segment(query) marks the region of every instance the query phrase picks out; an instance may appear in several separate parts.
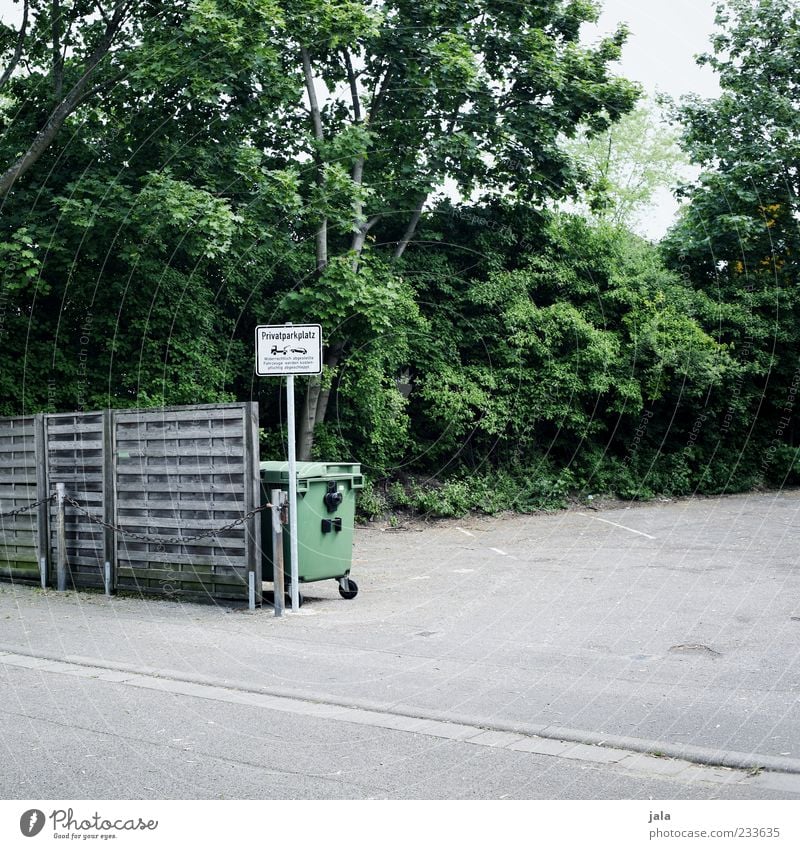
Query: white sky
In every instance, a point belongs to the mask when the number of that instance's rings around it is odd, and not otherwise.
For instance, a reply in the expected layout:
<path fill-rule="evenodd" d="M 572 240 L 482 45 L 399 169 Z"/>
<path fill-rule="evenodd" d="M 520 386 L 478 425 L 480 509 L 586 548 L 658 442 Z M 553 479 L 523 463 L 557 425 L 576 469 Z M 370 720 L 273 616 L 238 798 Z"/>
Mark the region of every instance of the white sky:
<path fill-rule="evenodd" d="M 604 9 L 597 27 L 584 27 L 585 37 L 590 40 L 614 30 L 618 21 L 627 23 L 631 31 L 619 67 L 622 74 L 641 83 L 649 93 L 654 94 L 658 90 L 676 97 L 693 92 L 709 97 L 716 96 L 719 92 L 715 76 L 709 69 L 697 67 L 693 57 L 710 49 L 709 37 L 714 29 L 714 2 L 710 0 L 601 0 Z"/>
<path fill-rule="evenodd" d="M 583 35 L 590 43 L 602 35 L 613 32 L 619 22 L 627 23 L 631 31 L 618 66 L 618 73 L 642 84 L 648 94 L 664 93 L 676 98 L 693 92 L 704 97 L 716 97 L 719 92 L 716 75 L 706 67 L 698 67 L 693 57 L 710 49 L 709 37 L 714 30 L 714 0 L 604 0 L 602 14 L 597 26 L 585 26 Z M 671 193 L 665 189 L 657 194 L 653 208 L 646 215 L 640 228 L 643 234 L 655 241 L 665 234 L 679 206 Z"/>

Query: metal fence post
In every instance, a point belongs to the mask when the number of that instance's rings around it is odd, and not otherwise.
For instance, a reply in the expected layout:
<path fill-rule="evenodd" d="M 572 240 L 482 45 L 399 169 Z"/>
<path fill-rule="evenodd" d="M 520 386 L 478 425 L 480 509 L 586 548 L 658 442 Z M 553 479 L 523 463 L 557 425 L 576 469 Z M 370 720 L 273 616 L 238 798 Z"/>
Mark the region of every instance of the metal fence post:
<path fill-rule="evenodd" d="M 116 496 L 115 489 L 115 471 L 116 457 L 114 449 L 114 410 L 107 409 L 103 411 L 102 431 L 103 457 L 103 503 L 102 512 L 103 520 L 108 524 L 116 524 L 115 505 Z M 104 579 L 104 587 L 106 596 L 110 596 L 115 590 L 116 556 L 116 533 L 106 526 L 103 531 Z"/>
<path fill-rule="evenodd" d="M 35 416 L 34 437 L 35 461 L 37 469 L 37 499 L 42 501 L 37 511 L 37 547 L 42 588 L 46 588 L 50 582 L 48 566 L 51 561 L 51 545 L 49 525 L 49 516 L 52 505 L 52 501 L 44 501 L 50 494 L 48 487 L 48 469 L 46 423 L 46 415 L 41 413 Z"/>
<path fill-rule="evenodd" d="M 249 513 L 262 505 L 262 492 L 260 476 L 259 445 L 259 419 L 257 402 L 251 402 L 244 406 L 244 507 L 245 513 Z M 263 602 L 262 582 L 263 578 L 261 522 L 261 513 L 256 512 L 244 526 L 245 552 L 245 560 L 248 571 L 248 583 L 251 595 L 251 609 L 256 606 L 260 607 Z"/>
<path fill-rule="evenodd" d="M 270 496 L 271 506 L 272 529 L 273 579 L 274 613 L 276 617 L 282 616 L 284 609 L 284 570 L 281 504 L 283 493 L 281 489 L 273 489 Z"/>
<path fill-rule="evenodd" d="M 67 577 L 66 572 L 66 540 L 65 517 L 65 483 L 56 483 L 57 509 L 57 561 L 56 565 L 57 579 L 57 590 L 61 592 L 66 590 Z"/>

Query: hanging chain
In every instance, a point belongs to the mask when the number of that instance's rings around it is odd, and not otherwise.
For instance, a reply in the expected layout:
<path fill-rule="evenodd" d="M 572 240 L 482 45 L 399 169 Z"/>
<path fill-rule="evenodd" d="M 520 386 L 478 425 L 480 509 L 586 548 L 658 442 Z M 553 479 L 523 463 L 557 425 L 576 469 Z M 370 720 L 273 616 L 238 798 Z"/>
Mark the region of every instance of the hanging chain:
<path fill-rule="evenodd" d="M 71 497 L 65 495 L 65 501 L 85 515 L 92 522 L 126 537 L 148 542 L 163 544 L 168 543 L 180 544 L 206 538 L 214 537 L 224 532 L 232 530 L 246 522 L 257 514 L 271 508 L 272 504 L 265 504 L 254 509 L 226 525 L 219 528 L 207 531 L 191 536 L 163 536 L 156 537 L 127 530 L 111 523 L 106 522 L 88 511 Z"/>
<path fill-rule="evenodd" d="M 8 512 L 0 513 L 0 518 L 7 518 L 16 516 L 30 511 L 39 506 L 51 501 L 55 498 L 55 494 L 54 494 L 47 497 Z"/>

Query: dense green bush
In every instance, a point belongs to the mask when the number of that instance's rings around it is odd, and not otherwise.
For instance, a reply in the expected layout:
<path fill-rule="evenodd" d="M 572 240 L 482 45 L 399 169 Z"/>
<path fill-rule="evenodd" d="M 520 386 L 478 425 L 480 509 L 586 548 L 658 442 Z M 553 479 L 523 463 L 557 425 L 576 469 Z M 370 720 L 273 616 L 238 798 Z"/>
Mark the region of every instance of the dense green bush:
<path fill-rule="evenodd" d="M 553 509 L 576 497 L 605 493 L 631 498 L 720 492 L 798 482 L 796 403 L 800 385 L 797 355 L 800 316 L 796 165 L 800 124 L 796 93 L 799 18 L 795 3 L 730 0 L 720 8 L 714 56 L 702 60 L 720 72 L 723 93 L 716 101 L 687 101 L 680 110 L 685 149 L 702 171 L 672 232 L 658 248 L 608 220 L 609 174 L 588 189 L 596 217 L 554 212 L 557 204 L 586 190 L 587 168 L 571 160 L 569 137 L 599 133 L 608 170 L 613 124 L 634 105 L 637 87 L 609 72 L 625 38 L 624 27 L 592 48 L 580 44 L 580 25 L 594 15 L 592 4 L 469 4 L 458 6 L 381 4 L 382 18 L 358 2 L 318 3 L 316 13 L 270 0 L 137 5 L 62 125 L 16 180 L 0 178 L 0 414 L 254 399 L 261 402 L 264 457 L 286 457 L 281 382 L 253 378 L 252 331 L 259 322 L 322 321 L 326 345 L 324 374 L 296 381 L 304 457 L 360 461 L 371 482 L 359 500 L 364 516 L 403 510 L 434 516 Z M 83 62 L 102 29 L 87 4 L 63 4 L 65 31 L 48 19 L 47 4 L 32 4 L 29 36 L 0 26 L 0 61 L 20 64 L 0 82 L 0 158 L 14 167 L 63 95 L 82 79 Z M 432 201 L 449 178 L 473 204 Z M 316 77 L 329 91 L 317 115 L 306 106 Z M 509 108 L 502 91 L 526 92 Z M 636 115 L 625 134 L 636 143 Z M 298 51 L 298 31 L 313 49 Z"/>

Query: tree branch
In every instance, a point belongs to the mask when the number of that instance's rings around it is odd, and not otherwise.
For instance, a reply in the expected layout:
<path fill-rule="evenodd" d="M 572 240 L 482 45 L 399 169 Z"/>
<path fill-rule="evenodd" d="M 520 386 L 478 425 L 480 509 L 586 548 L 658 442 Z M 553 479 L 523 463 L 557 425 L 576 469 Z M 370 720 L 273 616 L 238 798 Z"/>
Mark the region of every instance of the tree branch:
<path fill-rule="evenodd" d="M 314 137 L 319 142 L 324 142 L 324 137 L 320 109 L 316 94 L 312 67 L 309 53 L 306 47 L 301 47 L 301 57 L 307 93 L 309 101 Z M 327 218 L 323 218 L 315 234 L 316 254 L 316 264 L 318 272 L 324 270 L 328 264 L 327 253 Z M 317 183 L 321 186 L 324 180 L 322 164 L 317 154 L 315 158 L 317 162 Z"/>
<path fill-rule="evenodd" d="M 393 255 L 393 260 L 396 261 L 400 259 L 414 235 L 419 222 L 424 204 L 428 196 L 427 192 L 422 195 L 417 204 L 402 239 L 398 243 L 395 251 Z"/>
<path fill-rule="evenodd" d="M 422 210 L 429 194 L 429 189 L 420 195 L 420 197 L 415 207 L 411 218 L 402 239 L 398 243 L 393 256 L 393 261 L 399 260 L 405 251 L 414 235 L 422 214 Z M 451 135 L 454 131 L 460 114 L 460 110 L 466 101 L 465 98 L 456 108 L 450 118 L 450 121 L 446 131 L 447 135 Z"/>
<path fill-rule="evenodd" d="M 124 78 L 124 72 L 121 71 L 105 79 L 83 92 L 78 101 L 77 105 L 80 105 L 95 95 L 107 89 L 111 86 L 114 85 Z"/>
<path fill-rule="evenodd" d="M 354 120 L 354 124 L 359 125 L 362 123 L 362 114 L 358 90 L 357 80 L 353 68 L 349 52 L 344 48 L 343 53 L 351 96 Z M 352 169 L 351 178 L 354 184 L 358 186 L 362 185 L 365 154 L 357 156 Z M 360 226 L 363 213 L 362 206 L 360 202 L 355 203 L 356 224 Z"/>
<path fill-rule="evenodd" d="M 106 13 L 105 13 L 99 0 L 95 0 L 94 7 L 98 13 L 107 24 L 109 23 L 109 20 Z"/>
<path fill-rule="evenodd" d="M 320 392 L 317 400 L 317 404 L 315 420 L 315 425 L 324 422 L 333 383 L 332 379 Z M 325 366 L 332 370 L 335 369 L 342 357 L 344 352 L 344 343 L 341 342 L 330 345 L 325 360 Z"/>
<path fill-rule="evenodd" d="M 362 121 L 362 115 L 356 75 L 355 75 L 350 55 L 345 47 L 342 49 L 353 108 L 354 122 L 359 125 Z"/>
<path fill-rule="evenodd" d="M 357 271 L 360 255 L 364 246 L 367 233 L 378 219 L 374 218 L 369 222 L 364 221 L 363 206 L 360 200 L 356 200 L 353 205 L 354 221 L 356 227 L 351 244 L 351 249 L 355 254 L 352 264 L 353 271 Z M 361 125 L 363 120 L 357 81 L 349 52 L 345 47 L 342 51 L 344 60 L 351 97 L 353 112 L 354 124 Z M 352 182 L 358 187 L 362 186 L 365 160 L 365 154 L 361 153 L 356 158 L 353 164 L 351 175 Z"/>
<path fill-rule="evenodd" d="M 353 258 L 351 267 L 354 272 L 358 270 L 360 256 L 363 250 L 367 235 L 374 225 L 377 223 L 381 216 L 380 214 L 376 214 L 362 224 L 359 228 L 353 235 L 353 239 L 351 245 L 351 251 L 355 254 Z"/>
<path fill-rule="evenodd" d="M 319 141 L 323 141 L 324 137 L 321 119 L 321 115 L 316 94 L 312 68 L 309 54 L 307 48 L 301 48 L 301 56 L 307 92 L 309 98 L 309 102 L 315 139 Z"/>
<path fill-rule="evenodd" d="M 15 182 L 30 169 L 53 142 L 65 120 L 78 106 L 81 102 L 88 84 L 92 79 L 98 68 L 100 63 L 109 51 L 114 40 L 123 25 L 131 0 L 117 0 L 112 17 L 108 23 L 103 34 L 85 63 L 82 75 L 66 95 L 56 106 L 26 151 L 0 177 L 0 199 L 6 196 Z"/>
<path fill-rule="evenodd" d="M 60 0 L 51 0 L 52 76 L 54 98 L 60 101 L 63 91 L 64 57 L 62 51 L 61 36 L 63 20 L 60 5 Z"/>
<path fill-rule="evenodd" d="M 24 0 L 23 19 L 17 37 L 14 53 L 10 62 L 0 78 L 0 90 L 7 83 L 17 66 L 20 60 L 27 28 L 29 12 L 29 0 Z"/>
<path fill-rule="evenodd" d="M 369 125 L 373 122 L 385 98 L 388 84 L 392 75 L 392 69 L 390 64 L 387 68 L 382 81 L 379 86 L 377 78 L 376 79 L 371 100 L 370 109 L 367 117 L 366 124 Z"/>

